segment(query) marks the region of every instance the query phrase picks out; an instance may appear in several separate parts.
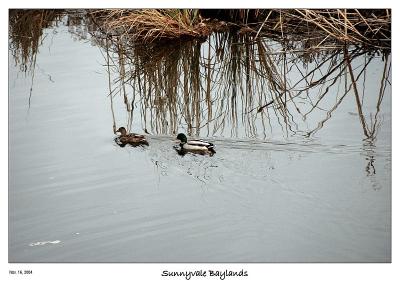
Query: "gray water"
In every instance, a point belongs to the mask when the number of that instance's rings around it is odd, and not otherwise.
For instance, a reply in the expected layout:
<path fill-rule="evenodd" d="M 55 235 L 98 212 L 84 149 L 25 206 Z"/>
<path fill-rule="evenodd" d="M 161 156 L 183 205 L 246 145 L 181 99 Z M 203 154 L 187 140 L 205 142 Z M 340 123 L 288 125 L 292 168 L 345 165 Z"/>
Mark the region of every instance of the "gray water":
<path fill-rule="evenodd" d="M 100 47 L 91 45 L 90 41 L 76 40 L 65 26 L 48 29 L 37 56 L 34 80 L 16 66 L 11 55 L 9 62 L 9 262 L 391 262 L 391 86 L 386 88 L 379 114 L 381 121 L 376 139 L 371 142 L 363 136 L 353 93 L 349 94 L 320 130 L 311 137 L 288 135 L 283 126 L 272 120 L 270 130 L 262 131 L 260 116 L 255 117 L 256 131 L 248 132 L 240 118 L 235 133 L 228 121 L 223 131 L 207 132 L 203 130 L 197 135 L 215 142 L 217 153 L 213 157 L 192 155 L 178 156 L 173 149 L 175 133 L 152 130 L 148 136 L 149 147 L 120 147 L 114 143 L 107 71 Z M 373 80 L 366 80 L 366 95 L 373 98 L 364 111 L 368 122 L 375 107 L 383 62 L 378 56 L 368 68 Z M 123 104 L 114 102 L 117 127 L 123 125 L 128 118 Z M 138 107 L 134 112 L 132 131 L 141 132 L 146 127 Z M 326 115 L 319 115 L 302 123 L 315 127 Z M 185 131 L 186 125 L 182 120 L 178 126 L 179 131 Z"/>

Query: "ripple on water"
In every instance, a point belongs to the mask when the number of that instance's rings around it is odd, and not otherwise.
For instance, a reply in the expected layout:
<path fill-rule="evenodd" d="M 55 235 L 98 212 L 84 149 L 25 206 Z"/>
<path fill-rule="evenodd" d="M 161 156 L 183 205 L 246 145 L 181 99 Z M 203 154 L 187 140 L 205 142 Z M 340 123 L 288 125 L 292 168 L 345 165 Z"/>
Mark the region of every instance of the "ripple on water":
<path fill-rule="evenodd" d="M 62 242 L 59 240 L 55 240 L 53 241 L 40 241 L 28 244 L 30 245 L 28 246 L 42 246 L 50 244 L 58 244 Z"/>

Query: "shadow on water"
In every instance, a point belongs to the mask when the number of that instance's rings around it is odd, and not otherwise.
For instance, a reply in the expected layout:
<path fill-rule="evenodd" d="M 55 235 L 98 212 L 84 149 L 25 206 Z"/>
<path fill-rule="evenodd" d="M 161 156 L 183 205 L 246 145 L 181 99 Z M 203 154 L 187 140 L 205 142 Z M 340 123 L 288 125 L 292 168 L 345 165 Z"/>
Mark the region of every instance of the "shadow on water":
<path fill-rule="evenodd" d="M 221 138 L 270 140 L 278 134 L 286 139 L 290 138 L 305 142 L 314 140 L 317 134 L 327 125 L 346 98 L 352 96 L 356 112 L 352 113 L 358 117 L 368 164 L 366 168 L 367 175 L 375 175 L 373 148 L 384 116 L 380 114 L 382 101 L 391 84 L 391 64 L 390 49 L 372 49 L 353 44 L 349 45 L 330 41 L 321 41 L 320 35 L 300 40 L 295 35 L 257 34 L 245 32 L 241 29 L 211 34 L 208 38 L 142 43 L 124 33 L 116 34 L 102 30 L 93 17 L 83 11 L 26 11 L 12 10 L 10 14 L 10 48 L 15 61 L 24 72 L 31 70 L 33 84 L 36 56 L 45 29 L 62 21 L 69 27 L 69 32 L 78 39 L 89 40 L 100 48 L 104 57 L 104 64 L 107 71 L 112 125 L 114 134 L 117 126 L 125 125 L 130 132 L 134 120 L 139 120 L 144 132 L 153 135 L 175 135 L 179 132 L 184 132 L 191 136 Z M 368 68 L 372 65 L 381 67 L 379 75 L 372 75 Z M 120 122 L 120 109 L 125 109 L 125 122 Z M 367 88 L 373 84 L 380 87 L 375 93 Z M 381 59 L 385 64 L 376 65 Z"/>

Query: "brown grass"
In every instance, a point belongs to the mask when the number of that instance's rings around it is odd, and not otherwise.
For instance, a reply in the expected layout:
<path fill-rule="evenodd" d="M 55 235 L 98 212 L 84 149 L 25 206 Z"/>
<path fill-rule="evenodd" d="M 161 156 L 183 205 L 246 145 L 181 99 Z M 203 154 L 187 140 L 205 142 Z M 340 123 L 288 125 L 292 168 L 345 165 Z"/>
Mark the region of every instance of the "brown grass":
<path fill-rule="evenodd" d="M 110 10 L 99 10 L 91 11 L 90 16 L 98 25 L 101 30 L 108 34 L 118 35 L 125 34 L 136 39 L 139 39 L 144 42 L 149 42 L 162 39 L 173 39 L 183 37 L 204 37 L 210 34 L 211 30 L 203 23 L 201 18 L 198 13 L 198 10 L 158 9 L 146 9 L 138 10 L 116 9 Z"/>
<path fill-rule="evenodd" d="M 177 9 L 143 9 L 139 10 L 117 9 L 110 10 L 96 10 L 89 12 L 92 18 L 103 32 L 109 35 L 126 35 L 145 42 L 149 42 L 157 40 L 182 38 L 183 37 L 200 38 L 208 36 L 212 31 L 219 31 L 227 27 L 240 34 L 248 34 L 256 37 L 273 37 L 281 41 L 290 38 L 303 39 L 307 37 L 314 38 L 314 47 L 321 47 L 328 44 L 360 44 L 370 48 L 390 48 L 391 34 L 391 10 L 327 9 L 284 9 L 264 10 L 258 9 L 224 10 L 220 12 L 203 12 L 202 10 L 190 9 L 181 10 Z M 214 13 L 216 17 L 227 18 L 227 22 L 218 21 L 219 19 L 202 17 L 202 13 L 209 16 Z"/>

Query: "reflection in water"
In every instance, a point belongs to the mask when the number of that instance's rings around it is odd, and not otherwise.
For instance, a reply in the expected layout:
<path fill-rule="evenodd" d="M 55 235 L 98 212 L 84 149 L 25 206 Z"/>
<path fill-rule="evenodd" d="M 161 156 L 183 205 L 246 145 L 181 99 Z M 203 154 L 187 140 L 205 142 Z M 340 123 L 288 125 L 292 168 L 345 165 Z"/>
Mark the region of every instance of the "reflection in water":
<path fill-rule="evenodd" d="M 370 176 L 376 174 L 376 170 L 374 165 L 375 159 L 375 146 L 373 140 L 366 140 L 364 144 L 363 145 L 363 150 L 365 154 L 367 162 L 368 162 L 366 167 L 365 170 L 367 174 L 367 176 Z"/>
<path fill-rule="evenodd" d="M 377 58 L 358 48 L 351 48 L 350 52 L 341 50 L 325 51 L 311 57 L 302 55 L 298 52 L 288 51 L 280 44 L 267 39 L 258 38 L 254 40 L 247 36 L 224 34 L 216 34 L 202 44 L 197 41 L 189 41 L 176 45 L 153 45 L 144 47 L 126 43 L 106 41 L 106 46 L 112 47 L 106 50 L 107 62 L 112 62 L 110 67 L 111 95 L 121 94 L 129 118 L 127 124 L 131 126 L 134 106 L 139 104 L 143 128 L 155 134 L 175 134 L 181 127 L 190 135 L 245 137 L 260 137 L 267 138 L 277 122 L 285 136 L 299 135 L 310 137 L 322 128 L 352 89 L 365 138 L 374 138 L 379 127 L 379 110 L 389 79 L 390 71 L 389 54 L 381 55 L 385 62 L 381 77 L 377 83 L 381 86 L 378 95 L 375 115 L 371 114 L 370 127 L 365 117 L 359 90 L 364 94 L 368 65 Z M 324 117 L 312 128 L 304 128 L 305 124 L 315 121 L 315 115 Z M 240 129 L 244 129 L 244 133 L 239 133 Z M 336 99 L 332 98 L 336 92 Z"/>
<path fill-rule="evenodd" d="M 42 241 L 28 244 L 30 245 L 28 246 L 41 246 L 49 244 L 57 244 L 61 242 L 60 240 L 57 240 L 53 241 Z"/>
<path fill-rule="evenodd" d="M 217 154 L 211 158 L 209 154 L 197 154 L 190 152 L 183 152 L 181 156 L 171 152 L 171 145 L 170 141 L 166 141 L 163 137 L 153 136 L 150 141 L 154 147 L 149 148 L 150 159 L 154 166 L 155 175 L 157 176 L 157 181 L 159 184 L 164 177 L 177 175 L 176 170 L 186 175 L 200 184 L 200 186 L 206 186 L 212 184 L 220 183 L 223 179 L 224 171 L 221 162 L 225 160 Z M 222 144 L 222 148 L 226 145 Z"/>
<path fill-rule="evenodd" d="M 213 34 L 208 38 L 177 42 L 149 43 L 145 48 L 125 37 L 102 33 L 90 19 L 73 14 L 59 19 L 60 27 L 46 28 L 37 39 L 39 47 L 37 62 L 56 79 L 54 84 L 39 72 L 35 78 L 34 101 L 29 116 L 25 115 L 30 78 L 24 78 L 16 67 L 10 66 L 10 104 L 9 261 L 72 262 L 170 262 L 334 261 L 391 261 L 391 179 L 390 119 L 391 53 L 364 49 L 359 45 L 319 45 L 280 37 L 280 32 L 270 38 L 262 34 L 240 30 Z M 213 156 L 187 154 L 179 157 L 172 147 L 179 132 L 209 139 L 216 146 L 217 154 Z M 149 146 L 120 148 L 112 139 L 119 126 L 146 136 Z M 21 54 L 13 49 L 19 39 L 10 32 L 10 54 Z M 30 69 L 29 59 L 24 70 L 29 76 L 40 70 L 37 64 Z M 42 135 L 50 129 L 60 135 Z M 43 16 L 43 26 L 48 27 L 56 22 L 46 23 Z"/>
<path fill-rule="evenodd" d="M 380 76 L 372 77 L 368 71 L 370 63 L 381 59 L 375 55 L 356 47 L 345 49 L 322 51 L 315 54 L 302 54 L 295 49 L 290 51 L 279 43 L 266 39 L 230 34 L 216 34 L 202 44 L 196 40 L 184 42 L 179 45 L 153 45 L 144 47 L 127 42 L 121 43 L 119 38 L 105 43 L 112 48 L 106 50 L 107 62 L 114 62 L 113 66 L 108 64 L 110 79 L 113 83 L 110 89 L 111 98 L 117 94 L 121 95 L 128 115 L 127 127 L 132 125 L 134 106 L 139 106 L 143 129 L 152 133 L 173 135 L 182 129 L 190 135 L 197 136 L 218 136 L 259 138 L 266 139 L 279 128 L 284 136 L 300 136 L 311 138 L 326 125 L 347 96 L 353 92 L 355 97 L 355 104 L 364 138 L 374 144 L 383 117 L 379 115 L 383 98 L 390 83 L 391 66 L 389 54 L 382 54 L 383 66 Z M 376 95 L 375 112 L 369 113 L 374 95 L 366 89 L 366 80 L 377 80 L 376 84 L 380 86 Z M 366 171 L 368 175 L 375 174 L 373 167 L 373 159 L 369 159 Z"/>
<path fill-rule="evenodd" d="M 122 123 L 114 108 L 124 108 L 127 120 L 123 123 L 130 132 L 135 119 L 140 120 L 143 131 L 148 134 L 161 135 L 175 135 L 181 131 L 193 136 L 269 139 L 279 133 L 284 137 L 297 137 L 311 141 L 317 132 L 324 128 L 348 96 L 354 94 L 355 106 L 364 138 L 374 145 L 383 118 L 380 114 L 382 101 L 391 84 L 391 64 L 390 49 L 368 49 L 353 45 L 334 44 L 330 41 L 321 41 L 320 34 L 302 41 L 295 36 L 286 35 L 282 37 L 236 31 L 213 33 L 209 37 L 191 40 L 154 42 L 142 45 L 124 33 L 116 35 L 103 30 L 89 13 L 68 13 L 62 18 L 60 14 L 50 10 L 44 14 L 33 11 L 26 13 L 18 11 L 10 13 L 10 47 L 15 60 L 25 72 L 30 66 L 34 75 L 35 57 L 44 29 L 61 19 L 69 26 L 69 32 L 76 38 L 85 40 L 89 38 L 93 45 L 98 45 L 103 53 L 108 74 L 110 106 L 113 122 L 113 134 L 116 130 L 116 123 Z M 368 68 L 380 59 L 384 61 L 380 75 L 373 75 Z M 370 158 L 366 171 L 368 175 L 376 173 Z M 376 92 L 366 89 L 374 79 L 379 88 Z M 370 105 L 375 105 L 373 112 Z M 27 27 L 29 21 L 34 23 Z M 27 35 L 31 30 L 32 36 Z"/>
<path fill-rule="evenodd" d="M 43 40 L 43 33 L 44 29 L 51 27 L 59 21 L 62 15 L 57 10 L 10 10 L 9 25 L 9 34 L 10 38 L 9 45 L 16 65 L 19 65 L 21 71 L 26 72 L 30 70 L 34 71 L 34 69 L 36 62 L 36 57 L 39 47 Z"/>
<path fill-rule="evenodd" d="M 54 10 L 9 10 L 9 49 L 10 49 L 16 65 L 19 66 L 22 72 L 27 72 L 31 71 L 31 85 L 28 103 L 28 107 L 30 107 L 34 80 L 34 72 L 36 65 L 36 59 L 39 48 L 43 40 L 43 30 L 54 25 L 61 18 L 61 14 Z"/>

